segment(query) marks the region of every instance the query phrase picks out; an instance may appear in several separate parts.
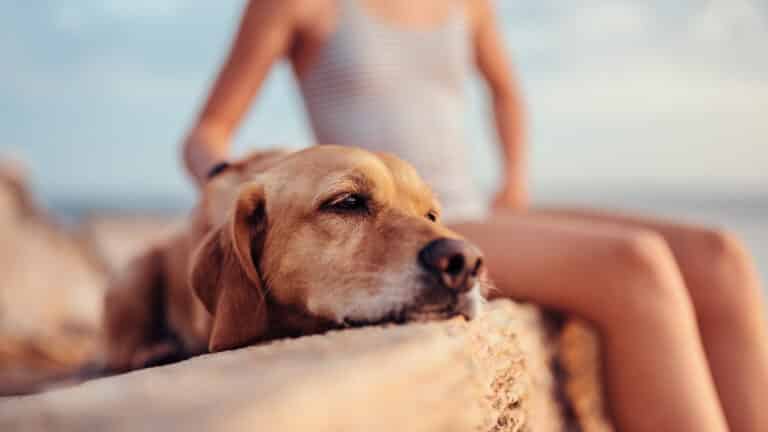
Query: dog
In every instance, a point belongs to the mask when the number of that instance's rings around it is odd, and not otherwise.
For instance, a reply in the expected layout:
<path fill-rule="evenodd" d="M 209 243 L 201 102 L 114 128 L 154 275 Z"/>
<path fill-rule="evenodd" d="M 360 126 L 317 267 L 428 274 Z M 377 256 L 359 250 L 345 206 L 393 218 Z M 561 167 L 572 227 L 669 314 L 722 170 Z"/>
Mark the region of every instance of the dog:
<path fill-rule="evenodd" d="M 113 372 L 124 371 L 178 360 L 194 355 L 232 349 L 277 338 L 307 335 L 345 327 L 442 319 L 460 315 L 472 320 L 481 310 L 488 283 L 480 250 L 440 223 L 440 205 L 412 166 L 392 155 L 333 145 L 322 145 L 295 152 L 279 151 L 258 152 L 236 162 L 218 167 L 205 187 L 185 229 L 173 238 L 138 257 L 113 282 L 105 299 L 106 367 Z"/>

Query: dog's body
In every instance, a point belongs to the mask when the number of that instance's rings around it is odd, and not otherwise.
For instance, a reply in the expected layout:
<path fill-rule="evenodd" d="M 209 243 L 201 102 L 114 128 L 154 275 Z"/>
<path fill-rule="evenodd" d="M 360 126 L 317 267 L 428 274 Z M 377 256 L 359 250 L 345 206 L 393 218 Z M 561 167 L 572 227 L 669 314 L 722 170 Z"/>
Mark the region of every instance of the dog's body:
<path fill-rule="evenodd" d="M 480 252 L 438 222 L 439 208 L 432 195 L 410 165 L 390 155 L 334 146 L 318 146 L 299 152 L 270 151 L 258 153 L 228 166 L 208 182 L 184 232 L 140 257 L 115 281 L 107 295 L 105 321 L 108 368 L 119 372 L 209 351 L 218 351 L 270 339 L 316 333 L 335 328 L 375 323 L 442 318 L 460 314 L 472 319 L 482 302 L 480 279 L 484 273 Z"/>

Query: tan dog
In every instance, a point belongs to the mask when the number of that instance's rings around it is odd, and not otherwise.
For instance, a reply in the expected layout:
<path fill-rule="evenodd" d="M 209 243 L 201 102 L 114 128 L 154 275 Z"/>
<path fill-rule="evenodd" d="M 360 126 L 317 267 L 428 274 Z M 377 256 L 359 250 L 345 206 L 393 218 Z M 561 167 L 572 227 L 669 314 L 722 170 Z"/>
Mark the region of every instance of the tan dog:
<path fill-rule="evenodd" d="M 477 314 L 483 300 L 479 281 L 484 272 L 480 251 L 440 224 L 438 202 L 411 166 L 393 156 L 338 146 L 318 146 L 295 153 L 276 151 L 259 153 L 229 166 L 208 182 L 186 232 L 137 259 L 110 289 L 106 302 L 107 363 L 110 370 L 128 370 L 203 352 L 224 350 L 279 337 L 310 334 L 347 326 L 444 318 L 460 314 L 470 319 Z"/>

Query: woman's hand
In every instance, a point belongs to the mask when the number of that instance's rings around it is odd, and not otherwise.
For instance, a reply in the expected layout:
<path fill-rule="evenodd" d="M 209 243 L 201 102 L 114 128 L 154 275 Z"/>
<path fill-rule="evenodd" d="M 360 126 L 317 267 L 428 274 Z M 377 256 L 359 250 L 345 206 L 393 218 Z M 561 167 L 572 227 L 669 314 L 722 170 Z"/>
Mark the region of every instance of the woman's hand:
<path fill-rule="evenodd" d="M 229 155 L 229 140 L 224 136 L 212 132 L 215 130 L 207 130 L 201 126 L 192 131 L 185 141 L 183 147 L 183 156 L 185 167 L 199 190 L 207 181 L 210 173 L 213 168 L 228 159 Z"/>
<path fill-rule="evenodd" d="M 528 196 L 525 178 L 526 166 L 526 128 L 522 97 L 517 80 L 513 73 L 502 34 L 497 25 L 491 2 L 487 0 L 470 2 L 474 7 L 474 24 L 473 28 L 475 59 L 478 68 L 488 85 L 491 94 L 496 128 L 500 144 L 504 167 L 504 171 L 508 177 L 504 181 L 493 202 L 493 209 L 510 209 L 523 212 L 528 206 Z"/>
<path fill-rule="evenodd" d="M 524 182 L 521 181 L 510 184 L 505 184 L 497 193 L 492 204 L 493 209 L 503 209 L 519 211 L 524 211 L 528 208 L 529 202 L 528 192 Z"/>

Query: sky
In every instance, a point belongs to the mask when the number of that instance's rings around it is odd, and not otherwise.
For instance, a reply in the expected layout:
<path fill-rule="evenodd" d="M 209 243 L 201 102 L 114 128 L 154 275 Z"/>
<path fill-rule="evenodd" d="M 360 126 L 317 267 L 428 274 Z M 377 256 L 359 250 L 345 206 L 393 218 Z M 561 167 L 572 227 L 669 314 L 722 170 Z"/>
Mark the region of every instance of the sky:
<path fill-rule="evenodd" d="M 602 187 L 606 185 L 712 187 L 768 191 L 768 55 L 768 4 L 763 0 L 583 0 L 575 3 L 558 0 L 496 0 L 499 19 L 530 114 L 531 172 L 535 190 L 547 187 Z M 243 0 L 40 0 L 33 2 L 8 2 L 0 19 L 0 154 L 23 160 L 37 189 L 46 199 L 133 199 L 146 196 L 162 197 L 191 196 L 191 187 L 180 169 L 178 147 L 203 100 L 229 44 L 243 4 Z M 237 136 L 236 150 L 277 146 L 298 147 L 312 143 L 301 101 L 286 65 L 276 66 Z M 472 166 L 482 187 L 491 191 L 499 172 L 495 140 L 483 84 L 474 80 L 470 85 L 468 145 L 474 148 Z"/>

